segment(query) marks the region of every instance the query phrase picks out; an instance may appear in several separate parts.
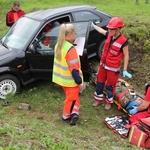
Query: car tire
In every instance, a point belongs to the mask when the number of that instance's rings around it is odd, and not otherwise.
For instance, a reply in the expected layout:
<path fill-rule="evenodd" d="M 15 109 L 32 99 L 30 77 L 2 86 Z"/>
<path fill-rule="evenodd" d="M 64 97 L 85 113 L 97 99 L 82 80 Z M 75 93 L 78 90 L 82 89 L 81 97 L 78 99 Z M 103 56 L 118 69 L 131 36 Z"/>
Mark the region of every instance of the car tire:
<path fill-rule="evenodd" d="M 98 58 L 100 59 L 102 55 L 104 43 L 106 39 L 103 39 L 99 46 L 97 53 Z"/>
<path fill-rule="evenodd" d="M 14 94 L 19 92 L 20 90 L 20 83 L 18 79 L 14 76 L 12 75 L 7 75 L 9 74 L 0 76 L 0 99 L 5 99 L 7 94 L 11 94 L 10 93 Z"/>

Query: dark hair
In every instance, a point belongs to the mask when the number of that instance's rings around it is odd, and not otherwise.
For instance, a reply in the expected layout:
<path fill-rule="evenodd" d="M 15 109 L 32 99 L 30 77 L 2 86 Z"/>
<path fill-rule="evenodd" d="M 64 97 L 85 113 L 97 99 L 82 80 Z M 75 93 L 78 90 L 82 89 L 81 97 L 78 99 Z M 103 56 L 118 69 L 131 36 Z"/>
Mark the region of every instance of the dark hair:
<path fill-rule="evenodd" d="M 20 6 L 20 3 L 16 1 L 16 2 L 13 3 L 13 6 Z"/>

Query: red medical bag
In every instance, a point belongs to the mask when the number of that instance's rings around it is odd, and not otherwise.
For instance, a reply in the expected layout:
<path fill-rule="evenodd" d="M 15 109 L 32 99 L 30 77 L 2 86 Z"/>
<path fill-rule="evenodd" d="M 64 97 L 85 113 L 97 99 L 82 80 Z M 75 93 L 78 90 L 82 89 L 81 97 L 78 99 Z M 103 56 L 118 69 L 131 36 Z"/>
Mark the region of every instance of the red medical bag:
<path fill-rule="evenodd" d="M 137 122 L 132 125 L 130 129 L 128 138 L 130 143 L 137 146 L 138 147 L 146 148 L 150 148 L 150 117 L 146 118 L 141 119 Z"/>

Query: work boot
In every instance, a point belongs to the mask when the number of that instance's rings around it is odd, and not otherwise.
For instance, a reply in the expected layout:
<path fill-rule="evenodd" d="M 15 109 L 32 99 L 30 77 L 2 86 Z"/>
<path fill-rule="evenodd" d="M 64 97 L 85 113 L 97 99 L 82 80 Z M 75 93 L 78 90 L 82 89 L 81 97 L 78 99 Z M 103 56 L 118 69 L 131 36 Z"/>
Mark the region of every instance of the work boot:
<path fill-rule="evenodd" d="M 111 107 L 111 103 L 106 103 L 105 106 L 105 110 L 109 110 Z"/>
<path fill-rule="evenodd" d="M 76 125 L 77 119 L 78 121 L 79 117 L 77 114 L 72 114 L 71 116 L 70 125 Z"/>
<path fill-rule="evenodd" d="M 69 122 L 71 118 L 67 118 L 67 119 L 62 118 L 62 121 L 65 122 Z"/>
<path fill-rule="evenodd" d="M 95 101 L 93 104 L 93 107 L 96 107 L 100 105 L 102 103 L 100 102 Z"/>

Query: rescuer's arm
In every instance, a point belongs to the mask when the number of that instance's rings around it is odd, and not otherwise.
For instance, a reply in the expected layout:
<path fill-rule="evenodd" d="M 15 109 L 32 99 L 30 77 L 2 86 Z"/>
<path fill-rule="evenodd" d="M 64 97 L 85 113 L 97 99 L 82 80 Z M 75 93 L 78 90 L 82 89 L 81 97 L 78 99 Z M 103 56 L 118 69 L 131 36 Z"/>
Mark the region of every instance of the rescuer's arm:
<path fill-rule="evenodd" d="M 78 58 L 78 54 L 75 48 L 73 46 L 68 52 L 66 56 L 67 64 L 68 62 L 69 69 L 72 74 L 72 76 L 77 84 L 81 84 L 82 82 L 82 76 L 81 78 L 82 75 L 79 71 L 81 66 L 80 65 L 80 60 Z"/>

